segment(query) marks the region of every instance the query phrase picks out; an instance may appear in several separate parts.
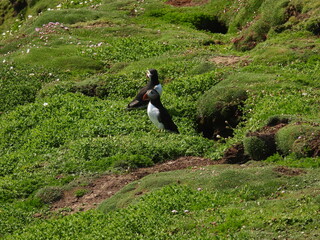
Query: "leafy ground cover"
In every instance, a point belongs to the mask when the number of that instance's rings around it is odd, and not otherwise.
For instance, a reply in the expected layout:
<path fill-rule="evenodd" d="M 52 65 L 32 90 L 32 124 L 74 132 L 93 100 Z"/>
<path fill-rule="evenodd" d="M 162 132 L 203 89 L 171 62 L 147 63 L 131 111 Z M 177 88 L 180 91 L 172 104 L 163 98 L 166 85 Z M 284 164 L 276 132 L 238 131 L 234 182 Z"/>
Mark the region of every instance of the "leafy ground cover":
<path fill-rule="evenodd" d="M 312 134 L 318 137 L 319 121 L 320 50 L 319 29 L 319 4 L 312 1 L 278 1 L 275 7 L 272 0 L 212 1 L 114 1 L 104 0 L 76 1 L 21 0 L 0 2 L 1 20 L 0 63 L 0 236 L 6 239 L 55 239 L 60 238 L 81 239 L 228 239 L 273 238 L 318 239 L 319 187 L 319 142 Z M 243 166 L 223 165 L 150 175 L 128 185 L 101 205 L 97 210 L 65 216 L 71 209 L 52 212 L 49 207 L 71 189 L 76 199 L 88 197 L 88 186 L 102 175 L 116 173 L 123 174 L 134 169 L 152 166 L 183 157 L 204 157 L 213 161 L 221 159 L 226 149 L 244 142 L 248 151 L 247 136 L 265 126 L 274 119 L 288 118 L 291 123 L 276 134 L 276 152 L 265 160 L 266 164 L 249 163 Z M 126 105 L 146 82 L 146 70 L 150 68 L 156 68 L 164 88 L 162 101 L 171 114 L 180 131 L 179 135 L 160 132 L 153 126 L 144 111 L 125 111 Z M 208 129 L 199 132 L 199 118 L 209 122 L 222 117 L 222 130 L 205 135 Z M 265 145 L 253 140 L 249 145 L 259 153 Z M 297 130 L 297 126 L 308 126 Z M 315 149 L 309 157 L 310 150 Z"/>
<path fill-rule="evenodd" d="M 319 206 L 319 183 L 317 179 L 318 170 L 302 170 L 266 165 L 249 164 L 241 167 L 234 167 L 226 166 L 196 168 L 177 172 L 160 173 L 146 177 L 141 181 L 127 185 L 116 195 L 100 207 L 101 211 L 90 211 L 44 222 L 33 226 L 20 233 L 16 233 L 6 239 L 32 239 L 36 237 L 42 239 L 71 238 L 102 239 L 139 239 L 143 238 L 154 239 L 196 239 L 200 238 L 204 239 L 235 238 L 243 239 L 252 238 L 279 238 L 290 236 L 296 239 L 316 239 L 320 233 L 317 225 Z M 125 197 L 134 200 L 141 191 L 147 192 L 153 189 L 151 193 L 144 195 L 125 208 L 109 210 L 108 206 L 122 204 L 119 200 Z"/>

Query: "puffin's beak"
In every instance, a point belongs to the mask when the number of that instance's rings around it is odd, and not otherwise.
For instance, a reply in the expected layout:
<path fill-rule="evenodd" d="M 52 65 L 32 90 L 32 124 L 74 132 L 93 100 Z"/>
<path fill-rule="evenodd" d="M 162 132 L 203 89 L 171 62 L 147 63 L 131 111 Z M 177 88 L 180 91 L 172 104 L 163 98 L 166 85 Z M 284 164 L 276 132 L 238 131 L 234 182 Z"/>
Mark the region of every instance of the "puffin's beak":
<path fill-rule="evenodd" d="M 146 101 L 150 99 L 149 98 L 147 94 L 144 94 L 142 99 L 144 100 L 142 101 Z"/>

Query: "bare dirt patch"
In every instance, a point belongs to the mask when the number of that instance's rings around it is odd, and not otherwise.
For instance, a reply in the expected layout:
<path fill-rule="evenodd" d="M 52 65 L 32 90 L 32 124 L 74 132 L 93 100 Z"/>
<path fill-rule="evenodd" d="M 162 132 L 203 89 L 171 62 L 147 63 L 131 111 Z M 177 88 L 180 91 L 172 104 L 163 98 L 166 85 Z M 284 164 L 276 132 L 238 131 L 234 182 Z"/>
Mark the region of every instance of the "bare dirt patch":
<path fill-rule="evenodd" d="M 155 165 L 155 166 L 147 168 L 143 168 L 137 169 L 129 173 L 125 174 L 115 174 L 105 175 L 95 179 L 92 183 L 85 187 L 78 187 L 71 190 L 65 191 L 63 194 L 63 198 L 56 202 L 51 205 L 51 210 L 56 212 L 64 209 L 67 214 L 83 211 L 95 208 L 99 204 L 106 199 L 114 195 L 118 191 L 122 188 L 129 183 L 140 179 L 147 175 L 160 172 L 164 172 L 188 168 L 189 167 L 204 166 L 217 164 L 221 164 L 226 162 L 225 160 L 215 161 L 208 159 L 197 157 L 180 157 L 178 159 Z M 81 197 L 76 197 L 76 191 L 80 189 L 86 189 L 87 193 Z"/>
<path fill-rule="evenodd" d="M 81 23 L 75 24 L 71 27 L 74 28 L 80 28 L 78 29 L 82 28 L 86 29 L 97 28 L 112 27 L 115 25 L 109 22 L 105 22 L 99 21 L 101 22 L 85 23 L 87 24 Z"/>
<path fill-rule="evenodd" d="M 230 66 L 234 65 L 239 64 L 242 66 L 245 66 L 249 64 L 250 63 L 250 59 L 249 61 L 248 57 L 230 56 L 217 56 L 210 59 L 208 60 L 212 62 L 213 62 L 218 65 Z"/>
<path fill-rule="evenodd" d="M 244 147 L 242 143 L 240 143 L 232 146 L 228 149 L 226 150 L 222 159 L 223 162 L 229 164 L 241 164 L 245 163 L 250 160 L 250 158 L 244 151 Z"/>
<path fill-rule="evenodd" d="M 303 174 L 307 173 L 306 172 L 305 170 L 299 169 L 293 169 L 286 167 L 282 166 L 278 166 L 280 167 L 277 167 L 273 169 L 274 171 L 283 175 L 290 176 L 297 176 Z"/>
<path fill-rule="evenodd" d="M 250 160 L 250 157 L 245 153 L 243 144 L 239 143 L 226 150 L 222 159 L 218 161 L 214 161 L 210 159 L 189 156 L 187 157 L 181 157 L 177 159 L 163 163 L 157 164 L 151 167 L 135 169 L 125 174 L 110 174 L 101 176 L 95 179 L 88 185 L 84 187 L 77 187 L 70 190 L 64 191 L 62 199 L 52 204 L 50 209 L 54 212 L 60 212 L 64 214 L 70 214 L 95 208 L 106 199 L 112 196 L 126 185 L 132 182 L 140 179 L 150 174 L 161 172 L 165 172 L 194 167 L 200 167 L 219 164 L 242 164 Z M 282 123 L 278 123 L 272 126 L 266 126 L 256 132 L 250 133 L 248 135 L 267 136 L 274 136 L 275 133 L 286 124 Z M 296 176 L 307 172 L 303 170 L 284 167 L 277 167 L 273 170 L 281 175 Z M 85 190 L 85 194 L 81 197 L 77 197 L 76 194 L 78 190 Z M 144 194 L 142 193 L 137 193 L 137 195 Z"/>
<path fill-rule="evenodd" d="M 169 0 L 165 3 L 167 4 L 178 7 L 192 6 L 196 6 L 205 4 L 209 1 L 207 0 Z"/>

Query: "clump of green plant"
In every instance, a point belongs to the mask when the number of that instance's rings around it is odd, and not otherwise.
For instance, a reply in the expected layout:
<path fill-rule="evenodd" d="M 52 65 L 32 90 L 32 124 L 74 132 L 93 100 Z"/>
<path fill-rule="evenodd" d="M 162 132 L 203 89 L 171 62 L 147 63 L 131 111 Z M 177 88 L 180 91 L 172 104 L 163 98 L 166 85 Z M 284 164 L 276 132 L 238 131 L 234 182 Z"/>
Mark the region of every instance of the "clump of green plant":
<path fill-rule="evenodd" d="M 275 115 L 268 118 L 270 119 L 267 119 L 267 124 L 265 125 L 269 126 L 273 126 L 283 123 L 283 124 L 287 124 L 294 119 L 294 116 L 288 115 Z"/>
<path fill-rule="evenodd" d="M 241 118 L 242 114 L 240 107 L 247 98 L 247 92 L 243 89 L 235 87 L 228 87 L 230 88 L 216 86 L 213 87 L 202 96 L 199 99 L 197 103 L 197 119 L 198 127 L 199 131 L 203 132 L 204 136 L 210 138 L 219 136 L 226 137 L 230 136 L 233 132 L 232 128 L 236 127 L 239 122 Z"/>
<path fill-rule="evenodd" d="M 263 160 L 272 155 L 276 152 L 276 148 L 275 145 L 274 140 L 271 136 L 265 135 L 258 135 L 254 136 L 249 136 L 245 138 L 243 142 L 245 151 L 253 160 Z"/>
<path fill-rule="evenodd" d="M 312 19 L 307 22 L 305 27 L 307 28 L 305 29 L 311 32 L 315 35 L 320 35 L 320 22 L 319 18 L 314 18 L 316 19 Z"/>
<path fill-rule="evenodd" d="M 226 114 L 226 112 L 224 112 L 228 106 L 237 105 L 241 102 L 247 98 L 247 94 L 245 90 L 236 87 L 232 88 L 231 87 L 226 89 L 218 86 L 212 88 L 208 91 L 201 97 L 199 99 L 197 104 L 198 106 L 198 115 L 201 116 L 209 116 L 217 112 L 220 112 Z"/>
<path fill-rule="evenodd" d="M 320 130 L 319 126 L 313 126 L 309 124 L 303 123 L 294 123 L 296 124 L 291 124 L 279 130 L 276 135 L 276 141 L 277 147 L 282 154 L 287 155 L 291 153 L 297 154 L 299 156 L 303 156 L 307 157 L 314 154 L 314 152 L 317 152 L 319 148 L 319 143 L 316 139 L 318 138 Z"/>
<path fill-rule="evenodd" d="M 75 197 L 80 198 L 84 196 L 84 195 L 88 193 L 88 190 L 86 189 L 77 189 L 74 193 Z"/>
<path fill-rule="evenodd" d="M 318 127 L 318 129 L 312 132 L 311 135 L 306 135 L 299 138 L 294 142 L 292 146 L 292 150 L 296 155 L 298 157 L 315 157 L 320 156 L 320 130 Z"/>
<path fill-rule="evenodd" d="M 70 90 L 72 92 L 80 92 L 87 96 L 92 96 L 90 97 L 96 96 L 102 98 L 104 98 L 108 96 L 108 90 L 106 86 L 102 83 L 100 79 L 86 79 L 86 80 L 79 82 L 75 83 Z"/>
<path fill-rule="evenodd" d="M 60 187 L 52 186 L 49 186 L 39 189 L 35 195 L 35 197 L 41 199 L 42 202 L 48 204 L 48 203 L 52 203 L 56 201 L 57 201 L 62 198 L 63 194 L 63 192 L 61 188 Z"/>

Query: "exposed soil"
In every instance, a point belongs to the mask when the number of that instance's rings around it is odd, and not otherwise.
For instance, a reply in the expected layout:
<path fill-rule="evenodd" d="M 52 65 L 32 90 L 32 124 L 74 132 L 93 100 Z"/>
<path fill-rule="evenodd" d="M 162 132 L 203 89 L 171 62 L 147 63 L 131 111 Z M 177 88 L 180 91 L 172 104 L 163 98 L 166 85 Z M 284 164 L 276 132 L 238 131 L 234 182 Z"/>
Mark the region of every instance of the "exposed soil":
<path fill-rule="evenodd" d="M 77 187 L 64 192 L 62 199 L 52 204 L 51 210 L 55 212 L 62 212 L 65 214 L 70 214 L 95 208 L 98 205 L 108 198 L 112 196 L 127 184 L 140 179 L 150 174 L 161 172 L 171 171 L 193 167 L 193 168 L 211 165 L 224 164 L 242 164 L 250 160 L 250 157 L 245 153 L 243 144 L 239 143 L 230 147 L 230 148 L 226 150 L 222 159 L 218 161 L 214 161 L 205 158 L 188 156 L 189 157 L 181 157 L 177 159 L 163 163 L 157 164 L 151 167 L 137 169 L 125 174 L 114 174 L 104 175 L 94 180 L 87 187 Z M 273 122 L 257 131 L 247 134 L 250 136 L 268 136 L 273 139 L 278 130 L 288 123 L 278 122 Z M 282 175 L 291 176 L 295 176 L 306 173 L 306 171 L 301 169 L 297 169 L 280 166 L 273 169 L 276 172 Z M 76 191 L 80 189 L 86 189 L 87 193 L 81 197 L 76 197 Z M 320 140 L 317 139 L 317 145 Z"/>
<path fill-rule="evenodd" d="M 192 6 L 196 6 L 205 4 L 209 1 L 207 0 L 169 0 L 165 3 L 167 4 L 178 7 Z"/>
<path fill-rule="evenodd" d="M 263 160 L 276 153 L 277 149 L 275 137 L 277 132 L 283 127 L 287 125 L 287 123 L 278 123 L 280 124 L 272 125 L 273 124 L 269 125 L 263 127 L 257 131 L 253 132 L 250 132 L 245 135 L 248 137 L 256 137 L 263 141 L 265 147 L 256 149 L 251 147 L 249 147 L 250 155 L 254 160 Z"/>
<path fill-rule="evenodd" d="M 81 211 L 83 211 L 95 208 L 96 206 L 106 199 L 114 195 L 118 191 L 130 182 L 138 180 L 142 178 L 147 175 L 159 172 L 164 172 L 188 168 L 189 167 L 204 166 L 218 164 L 222 164 L 228 161 L 225 159 L 218 161 L 211 161 L 213 160 L 197 157 L 180 157 L 178 159 L 155 165 L 155 166 L 147 168 L 140 168 L 126 174 L 115 174 L 105 175 L 98 178 L 93 181 L 89 186 L 85 187 L 78 187 L 71 190 L 65 191 L 63 194 L 63 198 L 56 202 L 52 204 L 51 209 L 52 211 L 69 210 L 64 213 L 69 214 Z M 82 197 L 76 197 L 75 192 L 80 189 L 85 189 L 89 192 Z"/>
<path fill-rule="evenodd" d="M 314 138 L 310 140 L 309 145 L 311 150 L 309 151 L 312 153 L 311 156 L 314 157 L 320 156 L 320 134 L 318 134 L 318 135 L 314 137 Z"/>
<path fill-rule="evenodd" d="M 273 169 L 273 170 L 278 173 L 288 176 L 297 176 L 303 174 L 307 173 L 306 172 L 305 170 L 299 169 L 294 169 L 282 166 L 280 166 Z"/>
<path fill-rule="evenodd" d="M 90 23 L 85 25 L 80 25 L 82 24 L 76 25 L 76 24 L 72 27 L 75 28 L 83 28 L 87 29 L 94 28 L 112 27 L 113 27 L 113 24 L 109 22 L 92 22 L 94 23 Z"/>
<path fill-rule="evenodd" d="M 250 160 L 250 158 L 244 151 L 244 147 L 242 143 L 231 146 L 230 148 L 226 150 L 222 159 L 223 162 L 229 164 L 242 164 Z"/>
<path fill-rule="evenodd" d="M 269 153 L 272 154 L 276 152 L 275 139 L 275 135 L 280 128 L 285 127 L 287 123 L 276 123 L 275 125 L 271 124 L 267 126 L 265 126 L 259 130 L 254 132 L 250 132 L 246 135 L 249 136 L 256 136 L 262 139 L 266 142 L 269 147 L 270 151 Z M 249 155 L 245 153 L 243 142 L 232 146 L 228 149 L 225 152 L 223 157 L 221 161 L 222 161 L 227 164 L 241 164 L 246 162 L 250 160 L 252 160 Z"/>
<path fill-rule="evenodd" d="M 280 129 L 288 124 L 286 123 L 280 123 L 278 124 L 269 126 L 271 125 L 269 125 L 265 126 L 260 129 L 259 130 L 255 132 L 251 132 L 247 134 L 247 136 L 251 136 L 268 135 L 272 135 L 274 136 L 279 130 Z"/>

